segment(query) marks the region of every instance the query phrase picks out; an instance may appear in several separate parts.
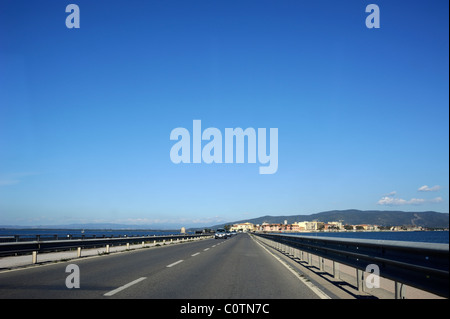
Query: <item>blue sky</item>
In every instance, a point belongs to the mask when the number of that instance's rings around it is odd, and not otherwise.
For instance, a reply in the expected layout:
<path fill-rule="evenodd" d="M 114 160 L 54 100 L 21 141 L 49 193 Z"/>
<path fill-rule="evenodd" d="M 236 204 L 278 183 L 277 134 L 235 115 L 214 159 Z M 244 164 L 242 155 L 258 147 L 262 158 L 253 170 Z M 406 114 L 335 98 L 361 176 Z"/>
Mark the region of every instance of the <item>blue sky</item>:
<path fill-rule="evenodd" d="M 39 225 L 101 222 L 154 224 L 172 222 L 181 225 L 212 224 L 268 215 L 308 214 L 335 209 L 367 209 L 449 212 L 449 113 L 449 54 L 448 1 L 360 1 L 214 0 L 40 1 L 0 0 L 0 224 Z M 215 127 L 224 132 L 225 128 L 278 128 L 278 171 L 271 175 L 260 175 L 257 164 L 173 164 L 169 154 L 174 142 L 169 137 L 173 128 L 184 127 L 191 132 L 194 119 L 202 120 L 202 128 Z M 365 8 L 371 2 L 380 7 L 380 29 L 367 29 Z M 67 29 L 65 8 L 72 2 L 80 7 L 80 29 Z"/>

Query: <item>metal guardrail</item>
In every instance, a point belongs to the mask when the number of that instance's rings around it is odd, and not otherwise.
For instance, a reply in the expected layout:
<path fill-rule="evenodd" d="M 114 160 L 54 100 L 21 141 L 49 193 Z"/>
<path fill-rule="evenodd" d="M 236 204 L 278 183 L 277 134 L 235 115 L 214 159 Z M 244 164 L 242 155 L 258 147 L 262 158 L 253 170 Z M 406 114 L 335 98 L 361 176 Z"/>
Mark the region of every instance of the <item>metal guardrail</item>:
<path fill-rule="evenodd" d="M 69 234 L 65 235 L 57 234 L 32 234 L 26 235 L 28 234 L 16 235 L 0 235 L 0 243 L 12 242 L 39 241 L 64 240 L 87 239 L 115 238 L 141 237 L 147 236 L 149 237 L 162 236 L 178 235 L 180 234 L 172 234 L 168 234 L 154 235 L 134 235 L 130 236 L 126 235 L 116 235 L 104 234 L 100 236 L 93 234 L 94 235 L 76 234 Z"/>
<path fill-rule="evenodd" d="M 290 247 L 364 271 L 368 265 L 373 264 L 379 266 L 380 276 L 401 283 L 448 298 L 449 294 L 449 244 L 439 244 L 381 240 L 365 240 L 293 235 L 277 234 L 267 234 L 255 233 L 254 235 L 271 240 L 277 243 Z"/>
<path fill-rule="evenodd" d="M 186 240 L 208 236 L 212 236 L 209 234 L 201 234 L 199 235 L 174 235 L 152 236 L 127 237 L 113 238 L 78 239 L 60 240 L 55 240 L 15 242 L 0 243 L 0 256 L 10 256 L 18 254 L 31 253 L 38 253 L 56 251 L 61 251 L 73 249 L 100 247 L 123 245 L 147 242 L 161 242 L 179 240 Z"/>

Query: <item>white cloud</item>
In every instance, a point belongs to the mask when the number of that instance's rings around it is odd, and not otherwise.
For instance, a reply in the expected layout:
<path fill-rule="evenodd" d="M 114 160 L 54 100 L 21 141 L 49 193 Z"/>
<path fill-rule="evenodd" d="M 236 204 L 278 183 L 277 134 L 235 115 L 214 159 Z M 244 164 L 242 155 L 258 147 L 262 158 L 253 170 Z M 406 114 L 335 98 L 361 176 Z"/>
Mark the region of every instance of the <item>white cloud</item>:
<path fill-rule="evenodd" d="M 443 201 L 442 197 L 437 197 L 428 201 L 434 203 L 439 203 Z"/>
<path fill-rule="evenodd" d="M 380 205 L 402 205 L 406 204 L 407 201 L 403 199 L 399 199 L 388 196 L 384 196 L 386 197 L 382 197 L 377 203 Z"/>
<path fill-rule="evenodd" d="M 385 196 L 380 199 L 377 203 L 377 204 L 382 205 L 392 206 L 407 205 L 419 205 L 427 203 L 439 203 L 443 201 L 444 200 L 440 197 L 435 197 L 437 198 L 426 200 L 428 199 L 414 198 L 407 200 L 399 198 L 395 198 L 390 196 Z"/>
<path fill-rule="evenodd" d="M 436 185 L 432 187 L 426 186 L 428 185 L 424 185 L 422 186 L 417 190 L 420 192 L 429 192 L 436 191 L 440 190 L 441 187 L 438 185 Z"/>
<path fill-rule="evenodd" d="M 396 191 L 392 191 L 392 192 L 385 194 L 384 196 L 388 197 L 395 196 L 397 192 Z"/>

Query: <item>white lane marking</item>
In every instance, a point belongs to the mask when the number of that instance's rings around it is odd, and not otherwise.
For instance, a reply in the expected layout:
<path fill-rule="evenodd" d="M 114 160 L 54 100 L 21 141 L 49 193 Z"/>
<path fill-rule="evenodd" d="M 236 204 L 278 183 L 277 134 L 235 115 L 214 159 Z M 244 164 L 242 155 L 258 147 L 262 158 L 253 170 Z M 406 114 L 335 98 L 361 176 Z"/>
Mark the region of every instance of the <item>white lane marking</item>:
<path fill-rule="evenodd" d="M 208 248 L 204 249 L 204 251 L 206 251 L 210 249 L 211 248 Z"/>
<path fill-rule="evenodd" d="M 196 256 L 200 254 L 200 252 L 198 252 L 196 253 L 190 256 L 192 256 L 192 257 Z"/>
<path fill-rule="evenodd" d="M 182 260 L 178 260 L 178 261 L 166 266 L 167 268 L 171 268 L 169 267 L 175 266 L 175 265 L 180 263 L 184 261 Z"/>
<path fill-rule="evenodd" d="M 213 247 L 217 246 L 215 245 L 211 246 Z"/>
<path fill-rule="evenodd" d="M 271 252 L 265 247 L 263 245 L 253 238 L 252 238 L 254 241 L 270 254 L 276 259 L 292 273 L 309 288 L 317 295 L 322 299 L 332 299 L 328 295 L 324 293 L 321 289 L 316 286 L 309 281 L 302 277 L 294 270 L 287 264 L 274 254 Z"/>
<path fill-rule="evenodd" d="M 135 284 L 136 284 L 141 281 L 146 279 L 148 277 L 141 277 L 131 282 L 116 289 L 111 291 L 104 294 L 104 296 L 111 296 Z"/>

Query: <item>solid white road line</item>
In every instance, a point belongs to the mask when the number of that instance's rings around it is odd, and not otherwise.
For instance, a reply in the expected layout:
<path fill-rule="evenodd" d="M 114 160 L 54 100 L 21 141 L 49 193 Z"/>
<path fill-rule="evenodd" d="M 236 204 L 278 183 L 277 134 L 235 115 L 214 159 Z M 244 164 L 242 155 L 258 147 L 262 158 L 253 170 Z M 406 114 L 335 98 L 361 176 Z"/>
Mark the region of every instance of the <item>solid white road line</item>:
<path fill-rule="evenodd" d="M 148 277 L 141 277 L 131 282 L 116 289 L 111 291 L 104 294 L 104 296 L 111 296 L 135 284 L 136 284 L 141 281 L 146 279 Z"/>
<path fill-rule="evenodd" d="M 166 266 L 168 268 L 169 268 L 176 265 L 177 264 L 181 263 L 182 262 L 184 261 L 182 260 L 180 260 L 178 261 Z"/>
<path fill-rule="evenodd" d="M 302 277 L 294 270 L 287 264 L 274 254 L 271 252 L 258 241 L 253 238 L 252 238 L 254 241 L 270 254 L 276 259 L 293 274 L 310 289 L 320 298 L 323 299 L 331 299 L 331 297 L 330 297 L 319 288 L 309 281 Z"/>

